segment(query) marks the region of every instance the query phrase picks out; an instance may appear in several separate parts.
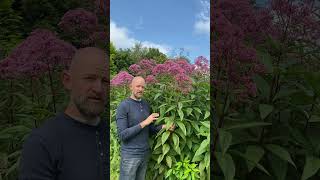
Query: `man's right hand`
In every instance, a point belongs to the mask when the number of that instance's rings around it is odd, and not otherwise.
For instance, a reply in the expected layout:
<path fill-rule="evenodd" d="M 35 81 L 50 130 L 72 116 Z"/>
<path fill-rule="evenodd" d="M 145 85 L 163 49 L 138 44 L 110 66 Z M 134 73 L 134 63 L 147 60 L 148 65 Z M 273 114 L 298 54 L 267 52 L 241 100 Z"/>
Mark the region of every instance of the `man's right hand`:
<path fill-rule="evenodd" d="M 153 122 L 159 118 L 156 118 L 160 116 L 159 115 L 158 113 L 152 113 L 148 118 L 140 123 L 140 126 L 143 128 L 147 126 Z"/>

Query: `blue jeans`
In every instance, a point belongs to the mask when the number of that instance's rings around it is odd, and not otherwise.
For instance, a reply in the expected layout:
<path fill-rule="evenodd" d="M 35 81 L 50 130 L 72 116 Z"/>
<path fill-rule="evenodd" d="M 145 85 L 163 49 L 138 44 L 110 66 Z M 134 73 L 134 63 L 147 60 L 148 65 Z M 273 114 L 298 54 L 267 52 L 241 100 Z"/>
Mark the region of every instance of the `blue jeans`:
<path fill-rule="evenodd" d="M 149 157 L 149 155 L 144 156 L 146 157 L 139 157 L 141 158 L 135 157 L 129 157 L 131 158 L 125 157 L 121 157 L 120 170 L 120 180 L 145 180 L 146 173 Z"/>

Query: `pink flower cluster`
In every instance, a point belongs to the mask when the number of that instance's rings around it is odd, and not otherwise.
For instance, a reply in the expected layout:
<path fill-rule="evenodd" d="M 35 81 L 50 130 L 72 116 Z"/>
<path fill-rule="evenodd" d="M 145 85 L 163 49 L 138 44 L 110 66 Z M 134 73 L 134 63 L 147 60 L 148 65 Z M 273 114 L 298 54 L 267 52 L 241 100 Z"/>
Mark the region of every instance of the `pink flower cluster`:
<path fill-rule="evenodd" d="M 216 74 L 212 75 L 217 78 L 216 82 L 226 83 L 231 82 L 231 86 L 234 91 L 247 94 L 251 96 L 255 96 L 256 90 L 252 77 L 255 73 L 264 73 L 265 71 L 264 66 L 258 61 L 256 50 L 248 45 L 248 39 L 254 45 L 258 44 L 266 40 L 267 34 L 273 36 L 270 32 L 273 30 L 272 21 L 272 17 L 270 13 L 264 9 L 260 10 L 255 10 L 253 6 L 246 0 L 240 0 L 236 1 L 230 0 L 226 0 L 222 1 L 219 1 L 214 8 L 213 12 L 215 21 L 214 21 L 212 29 L 215 30 L 212 32 L 215 39 L 211 53 L 214 55 L 213 68 Z M 222 71 L 225 75 L 220 75 Z"/>
<path fill-rule="evenodd" d="M 20 44 L 14 49 L 8 57 L 1 61 L 0 66 L 0 78 L 18 78 L 24 76 L 33 76 L 31 77 L 39 76 L 47 71 L 52 69 L 57 66 L 68 66 L 74 54 L 76 49 L 70 44 L 62 40 L 58 39 L 54 33 L 48 30 L 42 29 L 36 29 Z"/>
<path fill-rule="evenodd" d="M 166 61 L 162 64 L 158 64 L 153 60 L 144 59 L 140 61 L 136 64 L 131 65 L 129 68 L 130 73 L 136 76 L 141 76 L 145 77 L 146 83 L 151 84 L 155 83 L 159 81 L 158 79 L 164 75 L 171 77 L 176 82 L 176 86 L 181 92 L 186 93 L 192 91 L 192 81 L 190 77 L 194 74 L 196 68 L 198 68 L 197 72 L 198 71 L 204 71 L 209 72 L 208 60 L 201 56 L 197 62 L 198 64 L 193 65 L 188 63 L 185 59 L 171 59 Z M 121 72 L 112 80 L 111 84 L 115 86 L 121 85 L 126 82 L 119 80 L 119 76 L 123 77 L 124 76 L 129 76 L 129 74 L 125 72 Z"/>
<path fill-rule="evenodd" d="M 80 8 L 73 10 L 71 10 L 65 13 L 61 20 L 59 24 L 59 26 L 65 33 L 72 34 L 79 34 L 87 36 L 92 33 L 96 31 L 98 28 L 98 20 L 95 14 L 93 13 Z"/>
<path fill-rule="evenodd" d="M 146 83 L 149 84 L 157 83 L 158 82 L 155 77 L 154 75 L 148 75 L 145 80 L 146 80 Z"/>
<path fill-rule="evenodd" d="M 209 75 L 210 71 L 209 63 L 208 59 L 204 58 L 206 57 L 200 56 L 196 58 L 195 63 L 195 73 L 202 75 Z"/>
<path fill-rule="evenodd" d="M 120 86 L 128 84 L 132 81 L 133 77 L 132 75 L 125 71 L 122 71 L 118 73 L 111 81 L 111 86 Z"/>

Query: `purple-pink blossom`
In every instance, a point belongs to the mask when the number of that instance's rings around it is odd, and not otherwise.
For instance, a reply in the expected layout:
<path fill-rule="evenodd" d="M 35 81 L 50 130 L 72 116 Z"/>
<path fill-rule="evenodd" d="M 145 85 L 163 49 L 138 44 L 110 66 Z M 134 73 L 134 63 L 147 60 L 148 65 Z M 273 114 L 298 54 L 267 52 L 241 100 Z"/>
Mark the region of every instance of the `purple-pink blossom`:
<path fill-rule="evenodd" d="M 44 29 L 36 29 L 21 43 L 10 53 L 8 57 L 1 61 L 0 66 L 1 77 L 6 77 L 19 78 L 23 76 L 38 76 L 58 66 L 68 66 L 70 63 L 74 53 L 76 49 L 70 44 L 62 40 L 58 39 L 56 35 L 52 32 L 48 30 Z"/>
<path fill-rule="evenodd" d="M 72 34 L 78 34 L 87 36 L 92 33 L 98 30 L 98 20 L 95 14 L 93 13 L 80 8 L 72 10 L 70 10 L 64 14 L 64 15 L 58 25 L 65 33 Z"/>
<path fill-rule="evenodd" d="M 156 77 L 152 75 L 148 75 L 145 80 L 146 80 L 147 85 L 148 84 L 152 84 L 157 82 L 156 78 L 154 78 Z"/>
<path fill-rule="evenodd" d="M 120 86 L 128 84 L 132 81 L 133 77 L 132 75 L 125 71 L 122 71 L 118 73 L 111 81 L 111 85 L 114 86 Z"/>
<path fill-rule="evenodd" d="M 192 81 L 189 76 L 188 76 L 184 73 L 180 73 L 174 76 L 177 84 L 178 84 L 178 88 L 181 92 L 186 93 L 190 92 L 192 88 Z"/>
<path fill-rule="evenodd" d="M 133 64 L 129 67 L 129 71 L 134 75 L 139 75 L 141 71 L 141 69 L 140 65 L 134 64 Z"/>

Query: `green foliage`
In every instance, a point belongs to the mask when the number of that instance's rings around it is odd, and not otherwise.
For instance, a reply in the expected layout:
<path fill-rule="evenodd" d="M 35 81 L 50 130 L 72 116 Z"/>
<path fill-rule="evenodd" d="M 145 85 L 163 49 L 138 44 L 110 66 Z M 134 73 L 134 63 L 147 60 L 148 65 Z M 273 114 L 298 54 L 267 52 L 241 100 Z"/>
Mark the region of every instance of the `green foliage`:
<path fill-rule="evenodd" d="M 111 70 L 115 70 L 115 74 L 119 73 L 120 71 L 124 70 L 128 71 L 129 66 L 138 62 L 143 59 L 153 59 L 157 64 L 162 63 L 166 61 L 168 59 L 166 55 L 160 52 L 159 49 L 155 48 L 147 48 L 142 46 L 142 44 L 138 43 L 134 45 L 134 47 L 126 49 L 120 49 L 116 50 L 114 46 L 115 45 L 110 46 L 111 50 L 110 57 L 111 57 L 110 64 L 111 72 L 114 72 Z"/>
<path fill-rule="evenodd" d="M 0 174 L 1 178 L 6 180 L 17 179 L 18 173 L 19 161 L 23 142 L 29 134 L 33 128 L 40 126 L 43 122 L 54 115 L 53 102 L 51 93 L 50 85 L 48 76 L 45 75 L 38 79 L 10 80 L 1 80 L 0 84 L 1 88 L 0 95 L 0 122 L 1 126 L 0 137 L 0 164 L 1 170 Z M 57 111 L 62 111 L 67 103 L 66 93 L 65 93 L 59 78 L 60 76 L 59 72 L 53 72 L 53 79 Z"/>
<path fill-rule="evenodd" d="M 200 178 L 199 173 L 199 169 L 197 168 L 197 164 L 194 163 L 190 164 L 190 160 L 186 159 L 181 162 L 177 162 L 174 167 L 166 172 L 165 178 L 171 180 L 176 180 L 174 179 L 183 180 L 193 180 L 198 179 Z M 170 157 L 169 155 L 168 157 Z"/>
<path fill-rule="evenodd" d="M 320 110 L 319 87 L 320 75 L 318 71 L 309 71 L 313 68 L 306 64 L 296 63 L 293 57 L 301 55 L 295 45 L 288 45 L 269 39 L 264 46 L 259 47 L 258 58 L 265 65 L 267 72 L 262 75 L 256 75 L 253 79 L 256 84 L 258 92 L 257 96 L 248 98 L 244 101 L 240 101 L 236 98 L 235 91 L 224 89 L 215 89 L 217 96 L 213 99 L 217 117 L 213 131 L 214 141 L 214 164 L 217 164 L 212 171 L 217 179 L 237 179 L 241 180 L 250 179 L 271 179 L 282 180 L 319 179 L 319 155 L 320 151 L 319 130 L 319 118 Z M 320 64 L 315 59 L 308 59 L 313 62 L 315 67 Z M 290 48 L 293 52 L 287 52 L 286 48 Z"/>
<path fill-rule="evenodd" d="M 204 77 L 193 79 L 193 90 L 187 94 L 183 94 L 172 86 L 172 80 L 168 77 L 163 77 L 158 83 L 152 84 L 147 84 L 144 97 L 151 106 L 152 112 L 156 112 L 160 114 L 159 119 L 154 123 L 157 125 L 166 124 L 166 128 L 161 130 L 158 134 L 150 138 L 150 143 L 152 151 L 152 155 L 148 165 L 147 176 L 147 180 L 178 179 L 199 179 L 204 180 L 209 179 L 210 167 L 210 132 L 209 87 L 208 79 Z M 112 87 L 111 92 L 111 106 L 110 113 L 112 114 L 111 125 L 115 120 L 115 111 L 120 102 L 130 95 L 128 87 L 124 86 Z M 112 173 L 112 177 L 117 177 L 118 169 L 115 169 Z M 177 128 L 172 132 L 168 130 L 174 124 Z M 112 132 L 116 132 L 116 127 L 111 126 Z M 110 159 L 118 159 L 118 153 Z M 119 167 L 119 162 L 114 164 Z M 110 138 L 117 138 L 115 135 Z M 118 148 L 116 145 L 112 149 Z"/>
<path fill-rule="evenodd" d="M 0 10 L 0 59 L 1 59 L 9 54 L 8 53 L 22 40 L 22 32 L 21 30 L 23 25 L 22 22 L 22 17 L 16 12 L 9 8 L 9 9 Z"/>

